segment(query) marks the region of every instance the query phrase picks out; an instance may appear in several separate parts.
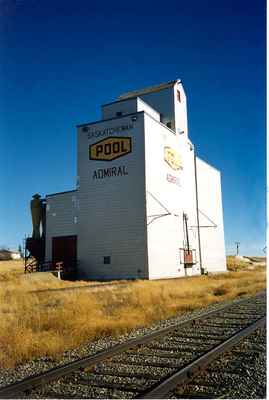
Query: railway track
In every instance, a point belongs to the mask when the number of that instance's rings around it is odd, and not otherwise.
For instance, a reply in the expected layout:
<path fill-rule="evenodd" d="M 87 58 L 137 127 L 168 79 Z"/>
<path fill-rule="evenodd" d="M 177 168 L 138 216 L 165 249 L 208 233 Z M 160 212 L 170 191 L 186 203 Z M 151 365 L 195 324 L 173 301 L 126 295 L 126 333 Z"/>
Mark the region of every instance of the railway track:
<path fill-rule="evenodd" d="M 177 388 L 184 387 L 205 370 L 215 360 L 232 349 L 256 331 L 265 326 L 266 296 L 262 293 L 252 298 L 239 301 L 213 311 L 203 313 L 199 316 L 149 334 L 137 339 L 133 339 L 96 354 L 51 370 L 41 374 L 27 378 L 21 381 L 0 389 L 0 398 L 144 398 L 165 398 L 181 391 Z"/>

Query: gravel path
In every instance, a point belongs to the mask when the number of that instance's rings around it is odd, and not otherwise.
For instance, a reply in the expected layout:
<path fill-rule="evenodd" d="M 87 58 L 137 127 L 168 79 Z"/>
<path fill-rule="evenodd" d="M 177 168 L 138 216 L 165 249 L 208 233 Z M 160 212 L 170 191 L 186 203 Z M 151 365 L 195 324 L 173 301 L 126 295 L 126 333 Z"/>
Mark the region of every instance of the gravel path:
<path fill-rule="evenodd" d="M 107 349 L 116 344 L 124 342 L 128 339 L 140 337 L 148 333 L 150 333 L 161 328 L 167 327 L 191 317 L 198 316 L 206 311 L 215 310 L 225 305 L 226 305 L 238 302 L 240 299 L 232 301 L 228 301 L 221 303 L 214 304 L 208 307 L 197 310 L 193 312 L 186 313 L 183 315 L 166 320 L 161 321 L 148 328 L 143 328 L 131 331 L 130 334 L 122 335 L 116 339 L 111 337 L 99 340 L 95 342 L 88 343 L 77 349 L 66 351 L 59 360 L 54 360 L 50 358 L 43 357 L 21 365 L 14 369 L 0 370 L 0 387 L 13 383 L 26 377 L 40 373 L 50 369 L 54 367 L 62 365 L 89 355 L 91 355 L 103 350 Z"/>

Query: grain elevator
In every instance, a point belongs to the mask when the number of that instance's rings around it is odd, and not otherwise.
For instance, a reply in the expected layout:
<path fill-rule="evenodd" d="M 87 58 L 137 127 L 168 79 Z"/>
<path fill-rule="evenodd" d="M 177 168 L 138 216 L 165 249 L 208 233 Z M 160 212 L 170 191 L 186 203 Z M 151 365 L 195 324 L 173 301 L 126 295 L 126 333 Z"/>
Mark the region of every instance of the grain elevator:
<path fill-rule="evenodd" d="M 226 270 L 220 171 L 197 157 L 194 145 L 189 138 L 187 116 L 186 98 L 181 80 L 175 80 L 167 83 L 123 94 L 116 101 L 101 106 L 101 120 L 82 124 L 77 127 L 77 187 L 69 192 L 48 194 L 44 200 L 46 206 L 45 253 L 45 262 L 51 263 L 52 269 L 60 261 L 65 266 L 72 264 L 72 268 L 76 268 L 78 279 L 110 280 L 115 279 L 151 279 L 172 278 Z"/>

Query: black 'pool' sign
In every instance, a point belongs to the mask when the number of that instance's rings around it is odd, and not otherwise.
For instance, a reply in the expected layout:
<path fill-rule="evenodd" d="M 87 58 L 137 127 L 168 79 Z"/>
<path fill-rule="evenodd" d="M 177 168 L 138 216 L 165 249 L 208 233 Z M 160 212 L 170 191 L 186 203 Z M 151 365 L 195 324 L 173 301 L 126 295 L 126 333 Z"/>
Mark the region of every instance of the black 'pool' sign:
<path fill-rule="evenodd" d="M 89 159 L 92 160 L 111 161 L 131 153 L 132 149 L 132 141 L 131 137 L 109 137 L 93 144 L 89 146 Z"/>

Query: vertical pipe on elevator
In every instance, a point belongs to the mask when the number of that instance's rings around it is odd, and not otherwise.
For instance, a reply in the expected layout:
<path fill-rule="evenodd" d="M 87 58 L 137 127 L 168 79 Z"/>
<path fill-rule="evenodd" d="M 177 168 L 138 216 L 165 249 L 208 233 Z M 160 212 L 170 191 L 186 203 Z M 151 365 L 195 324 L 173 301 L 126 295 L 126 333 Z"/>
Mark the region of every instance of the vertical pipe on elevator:
<path fill-rule="evenodd" d="M 198 192 L 197 171 L 196 154 L 195 150 L 194 149 L 194 164 L 195 178 L 195 182 L 196 200 L 196 206 L 197 224 L 198 237 L 199 255 L 199 260 L 200 264 L 201 274 L 204 274 L 205 272 L 204 267 L 203 269 L 202 259 L 201 248 L 200 231 L 199 212 Z"/>

